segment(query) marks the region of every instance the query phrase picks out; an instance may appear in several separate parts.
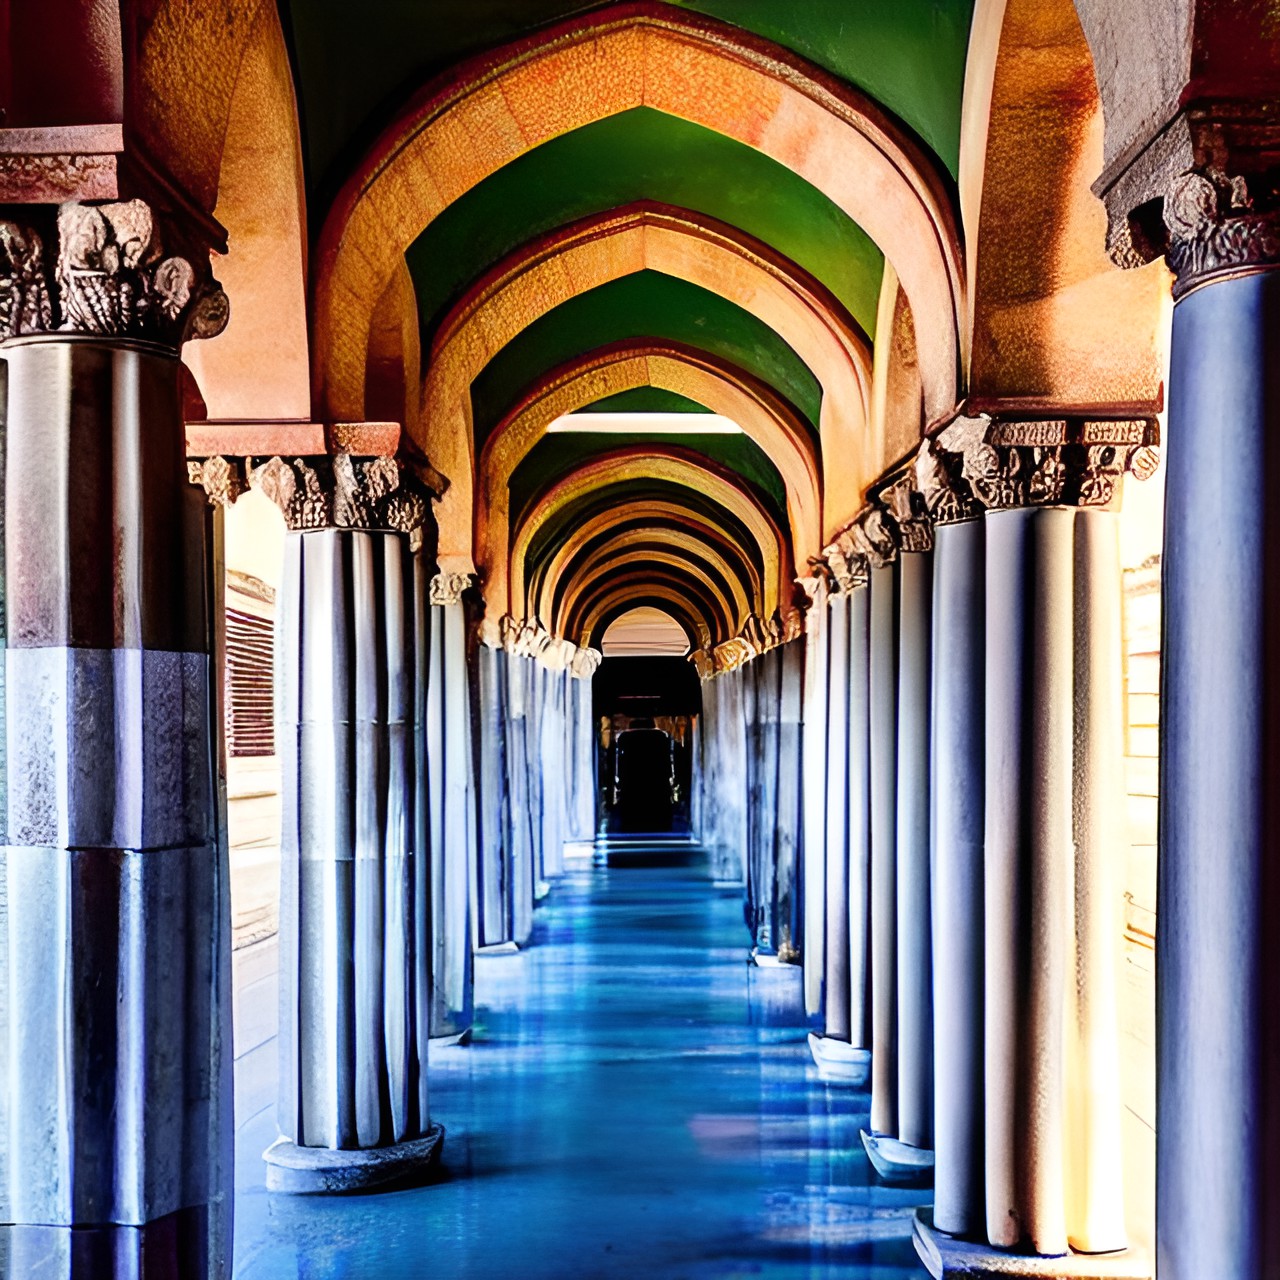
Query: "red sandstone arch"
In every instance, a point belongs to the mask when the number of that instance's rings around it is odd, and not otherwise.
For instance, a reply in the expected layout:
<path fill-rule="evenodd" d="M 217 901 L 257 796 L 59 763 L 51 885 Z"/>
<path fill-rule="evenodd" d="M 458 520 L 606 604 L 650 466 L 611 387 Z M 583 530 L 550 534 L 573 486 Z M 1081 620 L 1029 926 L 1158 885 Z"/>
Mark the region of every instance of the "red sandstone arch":
<path fill-rule="evenodd" d="M 607 578 L 620 568 L 631 565 L 658 564 L 671 567 L 686 565 L 688 571 L 723 598 L 726 609 L 742 627 L 752 610 L 752 600 L 743 586 L 735 565 L 722 553 L 693 537 L 668 529 L 631 531 L 602 546 L 574 565 L 573 570 L 560 584 L 560 599 L 548 627 L 554 634 L 562 634 L 566 617 L 580 594 L 601 578 Z M 705 572 L 708 567 L 714 570 L 729 588 L 726 597 Z"/>
<path fill-rule="evenodd" d="M 159 64 L 142 68 L 146 84 L 158 77 L 166 92 L 153 121 L 170 150 L 168 159 L 189 169 L 192 195 L 210 199 L 214 215 L 227 230 L 227 252 L 214 266 L 231 302 L 230 321 L 218 338 L 186 344 L 183 357 L 197 379 L 210 419 L 309 421 L 310 411 L 306 301 L 306 218 L 301 154 L 291 68 L 275 4 L 257 3 L 236 12 L 236 21 L 192 39 L 228 79 L 210 82 L 206 66 L 195 84 L 201 93 L 198 104 L 185 101 L 185 82 L 178 83 L 174 52 L 162 39 L 176 37 L 195 19 L 170 2 L 147 35 L 145 47 Z M 183 107 L 181 119 L 170 114 L 175 102 Z"/>
<path fill-rule="evenodd" d="M 613 580 L 594 583 L 594 590 L 585 591 L 565 618 L 568 635 L 580 637 L 576 642 L 585 647 L 597 647 L 595 631 L 601 617 L 617 603 L 655 596 L 665 590 L 670 598 L 683 599 L 689 608 L 706 628 L 712 644 L 731 638 L 736 630 L 732 615 L 725 612 L 714 599 L 708 596 L 696 579 L 683 572 L 661 569 L 649 569 L 618 575 Z"/>
<path fill-rule="evenodd" d="M 821 546 L 821 471 L 808 430 L 771 390 L 703 354 L 671 344 L 661 348 L 624 343 L 590 354 L 548 376 L 491 433 L 480 456 L 476 530 L 477 559 L 486 579 L 486 597 L 507 613 L 518 595 L 508 598 L 506 558 L 509 541 L 509 483 L 515 468 L 556 418 L 612 394 L 649 384 L 684 394 L 738 423 L 778 468 L 786 487 L 792 544 L 799 559 L 818 554 Z"/>
<path fill-rule="evenodd" d="M 740 568 L 750 588 L 753 611 L 763 612 L 763 586 L 760 573 L 750 559 L 717 525 L 694 509 L 671 502 L 648 501 L 628 504 L 623 519 L 627 528 L 648 529 L 667 529 L 676 524 L 691 536 L 696 535 L 704 544 L 717 545 L 724 552 L 739 556 Z M 546 623 L 554 614 L 555 595 L 562 578 L 574 560 L 588 545 L 619 524 L 620 516 L 611 510 L 599 513 L 577 524 L 546 564 L 534 576 L 527 589 L 527 595 L 515 599 L 516 606 L 523 606 L 525 616 L 536 616 Z"/>
<path fill-rule="evenodd" d="M 802 359 L 822 385 L 821 428 L 824 483 L 824 537 L 830 537 L 852 519 L 862 504 L 864 489 L 879 470 L 880 454 L 867 448 L 871 353 L 869 342 L 839 302 L 820 283 L 749 236 L 702 215 L 647 202 L 578 221 L 515 251 L 478 281 L 453 308 L 432 342 L 417 433 L 433 463 L 452 481 L 437 510 L 441 555 L 462 562 L 472 553 L 474 441 L 470 387 L 487 362 L 522 330 L 562 302 L 610 281 L 647 269 L 689 280 L 740 305 L 770 325 Z"/>
<path fill-rule="evenodd" d="M 1102 167 L 1102 114 L 1092 60 L 1072 0 L 977 0 L 969 48 L 962 125 L 960 191 L 967 249 L 970 407 L 1033 413 L 1101 410 L 1148 414 L 1160 407 L 1168 315 L 1169 279 L 1162 263 L 1136 271 L 1117 269 L 1106 256 L 1106 212 L 1089 187 Z M 923 334 L 923 317 L 916 312 L 917 333 Z"/>
<path fill-rule="evenodd" d="M 920 356 L 930 414 L 947 412 L 957 398 L 959 318 L 964 314 L 962 258 L 947 186 L 929 156 L 871 99 L 773 45 L 715 21 L 680 12 L 651 0 L 633 0 L 583 15 L 470 61 L 425 89 L 386 130 L 341 193 L 325 222 L 317 257 L 313 356 L 315 401 L 321 412 L 338 420 L 355 417 L 364 403 L 365 361 L 371 312 L 404 251 L 438 212 L 497 169 L 548 139 L 634 107 L 647 106 L 721 132 L 772 156 L 812 183 L 862 226 L 895 265 L 923 336 Z"/>
<path fill-rule="evenodd" d="M 513 534 L 510 562 L 511 601 L 525 600 L 525 567 L 532 543 L 541 529 L 564 507 L 591 493 L 616 485 L 638 480 L 649 480 L 696 492 L 726 510 L 749 531 L 764 565 L 764 612 L 772 613 L 784 598 L 790 603 L 795 566 L 789 541 L 756 499 L 721 469 L 677 448 L 662 450 L 639 446 L 609 452 L 582 466 L 547 490 L 519 523 Z M 490 617 L 499 617 L 508 607 L 505 583 L 501 595 L 492 592 L 488 581 L 484 589 Z"/>

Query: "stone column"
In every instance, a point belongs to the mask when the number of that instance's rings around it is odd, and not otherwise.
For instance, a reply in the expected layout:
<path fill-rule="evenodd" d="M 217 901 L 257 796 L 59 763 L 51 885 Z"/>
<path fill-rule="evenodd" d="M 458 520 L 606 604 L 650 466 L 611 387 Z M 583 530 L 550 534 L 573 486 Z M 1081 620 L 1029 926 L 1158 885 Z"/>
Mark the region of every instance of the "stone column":
<path fill-rule="evenodd" d="M 850 1043 L 849 861 L 848 780 L 850 649 L 850 597 L 840 594 L 829 600 L 827 621 L 829 654 L 827 764 L 825 848 L 826 852 L 824 1021 L 824 1038 Z"/>
<path fill-rule="evenodd" d="M 472 909 L 476 868 L 476 820 L 472 754 L 466 612 L 462 594 L 472 585 L 470 577 L 440 572 L 430 582 L 429 670 L 427 682 L 427 737 L 426 742 L 430 824 L 432 969 L 430 1037 L 458 1041 L 469 1035 L 474 1015 L 473 932 Z"/>
<path fill-rule="evenodd" d="M 775 868 L 777 892 L 775 947 L 781 960 L 796 964 L 801 958 L 799 944 L 804 930 L 798 893 L 800 879 L 798 858 L 801 847 L 802 793 L 801 699 L 805 651 L 799 640 L 791 640 L 779 649 L 780 682 L 777 766 Z"/>
<path fill-rule="evenodd" d="M 1163 588 L 1159 890 L 1157 945 L 1157 1227 L 1160 1280 L 1188 1280 L 1199 1275 L 1260 1276 L 1272 1269 L 1280 1243 L 1280 1007 L 1275 1000 L 1280 964 L 1280 865 L 1276 845 L 1280 771 L 1276 655 L 1279 650 L 1273 475 L 1280 407 L 1276 379 L 1280 334 L 1280 201 L 1271 182 L 1236 179 L 1236 189 L 1192 173 L 1178 180 L 1165 199 L 1169 263 L 1177 272 L 1170 376 Z"/>
<path fill-rule="evenodd" d="M 201 493 L 186 483 L 178 353 L 184 339 L 215 334 L 226 320 L 226 299 L 208 277 L 206 252 L 164 257 L 149 207 L 134 202 L 24 209 L 24 226 L 0 221 L 0 369 L 4 459 L 3 770 L 0 865 L 0 1197 L 0 1265 L 12 1276 L 80 1277 L 157 1265 L 202 1276 L 230 1275 L 231 1167 L 230 923 L 214 653 L 213 528 Z M 177 228 L 165 228 L 167 246 L 182 242 Z"/>
<path fill-rule="evenodd" d="M 427 1082 L 430 988 L 430 864 L 426 841 L 425 689 L 427 642 L 411 543 L 429 514 L 423 490 L 391 457 L 360 460 L 339 454 L 330 459 L 272 461 L 252 471 L 251 482 L 279 505 L 289 526 L 278 622 L 279 702 L 282 775 L 280 1091 L 276 1118 L 282 1135 L 266 1152 L 268 1189 L 299 1192 L 341 1191 L 375 1184 L 426 1168 L 437 1156 L 443 1131 L 429 1119 Z"/>
<path fill-rule="evenodd" d="M 475 743 L 479 823 L 478 835 L 479 881 L 477 950 L 515 951 L 514 935 L 514 867 L 511 855 L 506 719 L 507 683 L 505 651 L 482 642 L 476 649 L 477 739 Z"/>
<path fill-rule="evenodd" d="M 903 1143 L 926 1152 L 933 1146 L 933 1050 L 930 777 L 932 604 L 932 550 L 909 551 L 904 548 L 899 557 L 899 649 L 896 864 L 898 1020 L 898 1136 Z"/>
<path fill-rule="evenodd" d="M 850 984 L 850 1039 L 856 1051 L 859 1081 L 864 1081 L 869 1070 L 872 1027 L 871 988 L 871 765 L 870 676 L 870 595 L 864 573 L 848 594 L 849 618 L 848 671 L 848 715 L 846 777 L 848 862 L 847 919 Z"/>
<path fill-rule="evenodd" d="M 829 696 L 828 658 L 827 591 L 825 577 L 812 577 L 801 581 L 810 599 L 805 626 L 802 741 L 801 745 L 803 805 L 801 879 L 803 899 L 803 956 L 805 1011 L 811 1018 L 821 1013 L 825 963 L 825 837 L 827 721 Z"/>
<path fill-rule="evenodd" d="M 1116 1250 L 1125 1246 L 1120 1181 L 1120 1120 L 1112 939 L 1118 930 L 1110 869 L 1122 859 L 1125 833 L 1117 818 L 1119 770 L 1100 753 L 1099 736 L 1114 735 L 1121 718 L 1119 628 L 1110 624 L 1119 607 L 1118 552 L 1110 507 L 1118 504 L 1120 476 L 1128 465 L 1141 466 L 1154 423 L 1043 422 L 1006 424 L 964 419 L 943 432 L 939 442 L 963 456 L 963 476 L 987 510 L 985 518 L 985 742 L 984 1047 L 986 1235 L 992 1246 L 1030 1248 L 1045 1255 Z"/>
<path fill-rule="evenodd" d="M 896 1136 L 898 1124 L 898 1089 L 897 894 L 896 881 L 897 837 L 898 571 L 896 561 L 870 569 L 870 651 L 871 921 L 872 1039 L 870 1123 L 873 1133 Z"/>
<path fill-rule="evenodd" d="M 930 777 L 932 854 L 934 1117 L 934 1224 L 942 1231 L 967 1239 L 985 1236 L 983 1003 L 985 574 L 984 526 L 979 507 L 951 486 L 930 442 L 924 443 L 915 467 L 934 523 L 932 626 L 932 742 Z"/>
<path fill-rule="evenodd" d="M 534 711 L 535 665 L 531 657 L 506 650 L 499 657 L 504 670 L 505 710 L 503 721 L 505 766 L 506 822 L 504 841 L 511 878 L 511 938 L 519 946 L 527 945 L 531 934 L 536 882 L 535 866 L 537 861 L 536 834 L 540 827 L 540 815 L 536 814 L 537 791 L 533 773 L 535 762 L 530 753 Z"/>

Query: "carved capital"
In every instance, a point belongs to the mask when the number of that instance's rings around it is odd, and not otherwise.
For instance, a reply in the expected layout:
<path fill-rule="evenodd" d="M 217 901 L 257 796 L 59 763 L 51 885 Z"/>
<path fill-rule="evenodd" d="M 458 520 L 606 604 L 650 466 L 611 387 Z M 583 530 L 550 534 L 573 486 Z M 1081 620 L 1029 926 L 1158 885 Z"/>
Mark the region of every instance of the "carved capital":
<path fill-rule="evenodd" d="M 1250 183 L 1246 178 L 1211 171 L 1182 173 L 1172 181 L 1164 197 L 1162 215 L 1167 237 L 1165 256 L 1175 276 L 1174 298 L 1217 276 L 1280 265 L 1280 202 L 1275 181 Z"/>
<path fill-rule="evenodd" d="M 42 230 L 32 225 L 0 220 L 0 341 L 33 334 L 72 333 L 153 341 L 177 349 L 187 339 L 214 337 L 225 328 L 229 315 L 228 299 L 203 262 L 197 266 L 187 257 L 166 252 L 150 206 L 140 200 L 93 205 L 67 203 L 58 207 L 56 221 Z M 45 241 L 57 248 L 51 265 Z"/>
<path fill-rule="evenodd" d="M 602 653 L 594 648 L 586 647 L 577 647 L 569 665 L 570 672 L 576 679 L 591 679 L 598 668 L 603 658 Z"/>
<path fill-rule="evenodd" d="M 693 663 L 700 679 L 705 680 L 711 679 L 716 673 L 715 661 L 711 653 L 708 649 L 703 648 L 692 651 L 688 656 L 688 660 Z"/>
<path fill-rule="evenodd" d="M 900 552 L 925 552 L 931 550 L 933 545 L 932 525 L 924 498 L 915 486 L 915 472 L 913 467 L 893 480 L 879 491 L 878 500 L 887 513 L 889 526 Z"/>
<path fill-rule="evenodd" d="M 939 450 L 958 459 L 963 480 L 974 500 L 984 509 L 999 510 L 1042 505 L 1108 506 L 1118 498 L 1120 480 L 1127 471 L 1142 480 L 1154 473 L 1157 463 L 1158 426 L 1155 420 L 1094 420 L 992 421 L 984 419 L 959 419 L 935 438 Z"/>
<path fill-rule="evenodd" d="M 289 461 L 277 456 L 250 471 L 250 482 L 279 507 L 291 531 L 331 528 L 350 529 L 376 529 L 414 534 L 421 529 L 429 514 L 429 494 L 414 475 L 392 457 L 358 459 L 343 453 L 331 457 L 297 458 Z"/>
<path fill-rule="evenodd" d="M 919 494 L 929 518 L 934 525 L 956 523 L 971 519 L 981 514 L 982 507 L 976 500 L 962 476 L 958 455 L 947 452 L 938 439 L 927 438 L 922 441 L 913 464 L 915 488 Z M 982 431 L 986 429 L 986 422 L 982 419 Z M 955 427 L 954 422 L 946 431 Z"/>
<path fill-rule="evenodd" d="M 473 579 L 470 575 L 448 572 L 439 572 L 432 578 L 429 587 L 430 605 L 446 607 L 456 605 L 462 602 L 463 593 L 473 586 Z"/>
<path fill-rule="evenodd" d="M 214 456 L 200 460 L 189 460 L 187 464 L 189 483 L 202 487 L 210 504 L 215 506 L 230 507 L 249 487 L 243 463 L 238 459 L 230 459 L 220 456 Z"/>
<path fill-rule="evenodd" d="M 867 584 L 868 567 L 866 559 L 855 540 L 851 530 L 845 530 L 840 533 L 832 543 L 823 548 L 823 562 L 815 562 L 831 577 L 828 585 L 829 593 L 848 592 Z"/>
<path fill-rule="evenodd" d="M 555 640 L 538 618 L 517 619 L 505 614 L 499 621 L 499 632 L 503 649 L 514 656 L 540 658 Z"/>

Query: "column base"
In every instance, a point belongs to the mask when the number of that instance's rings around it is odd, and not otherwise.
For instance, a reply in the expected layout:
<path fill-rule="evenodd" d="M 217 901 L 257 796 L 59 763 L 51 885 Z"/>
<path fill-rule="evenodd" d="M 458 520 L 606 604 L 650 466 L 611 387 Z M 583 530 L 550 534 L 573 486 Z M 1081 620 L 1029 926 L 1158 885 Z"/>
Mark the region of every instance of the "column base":
<path fill-rule="evenodd" d="M 517 954 L 520 950 L 519 946 L 513 939 L 504 942 L 482 945 L 475 948 L 475 955 L 482 956 Z"/>
<path fill-rule="evenodd" d="M 861 1141 L 877 1175 L 886 1182 L 901 1184 L 927 1185 L 932 1184 L 935 1160 L 933 1151 L 917 1147 L 887 1135 L 877 1134 L 861 1130 Z"/>
<path fill-rule="evenodd" d="M 870 1050 L 856 1048 L 847 1042 L 810 1032 L 808 1036 L 808 1043 L 821 1079 L 828 1082 L 858 1086 L 864 1085 L 869 1081 L 871 1062 Z"/>
<path fill-rule="evenodd" d="M 936 1229 L 932 1223 L 932 1208 L 924 1207 L 916 1210 L 913 1228 L 913 1241 L 917 1255 L 934 1280 L 984 1280 L 988 1277 L 1017 1277 L 1023 1280 L 1152 1280 L 1153 1273 L 1150 1261 L 1143 1252 L 1133 1249 L 1104 1254 L 1071 1253 L 1060 1257 L 1045 1257 L 1015 1253 L 988 1245 L 956 1239 Z"/>
<path fill-rule="evenodd" d="M 438 1046 L 443 1047 L 462 1046 L 470 1043 L 473 1035 L 473 1027 L 469 1026 L 459 1031 L 429 1036 L 429 1046 L 434 1047 Z"/>
<path fill-rule="evenodd" d="M 534 890 L 534 895 L 535 901 L 540 901 L 546 898 L 549 894 L 551 890 L 551 882 L 541 878 L 536 884 Z"/>
<path fill-rule="evenodd" d="M 761 968 L 777 968 L 787 964 L 776 953 L 768 952 L 762 952 L 757 948 L 753 948 L 750 954 L 751 962 Z"/>
<path fill-rule="evenodd" d="M 440 1124 L 432 1124 L 426 1136 L 385 1147 L 350 1150 L 298 1146 L 281 1136 L 264 1153 L 267 1190 L 292 1194 L 340 1193 L 358 1191 L 390 1183 L 422 1179 L 439 1161 L 445 1130 Z"/>

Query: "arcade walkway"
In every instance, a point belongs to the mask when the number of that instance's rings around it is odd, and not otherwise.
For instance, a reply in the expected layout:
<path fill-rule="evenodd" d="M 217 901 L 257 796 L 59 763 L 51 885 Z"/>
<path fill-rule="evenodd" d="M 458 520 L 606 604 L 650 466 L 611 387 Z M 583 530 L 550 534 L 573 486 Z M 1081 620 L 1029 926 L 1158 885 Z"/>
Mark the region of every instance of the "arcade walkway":
<path fill-rule="evenodd" d="M 876 1186 L 857 1137 L 867 1118 L 867 1095 L 818 1082 L 800 1024 L 798 970 L 766 971 L 747 966 L 740 891 L 718 891 L 698 868 L 687 865 L 569 872 L 539 913 L 532 947 L 518 955 L 483 957 L 477 963 L 478 1034 L 472 1046 L 440 1050 L 432 1059 L 432 1114 L 447 1127 L 443 1182 L 423 1188 L 352 1198 L 266 1196 L 259 1152 L 275 1136 L 269 1113 L 240 1134 L 238 1162 L 242 1181 L 236 1205 L 236 1275 L 244 1280 L 398 1280 L 428 1275 L 468 1280 L 616 1277 L 746 1277 L 865 1280 L 922 1275 L 910 1245 L 910 1211 L 923 1196 Z"/>

